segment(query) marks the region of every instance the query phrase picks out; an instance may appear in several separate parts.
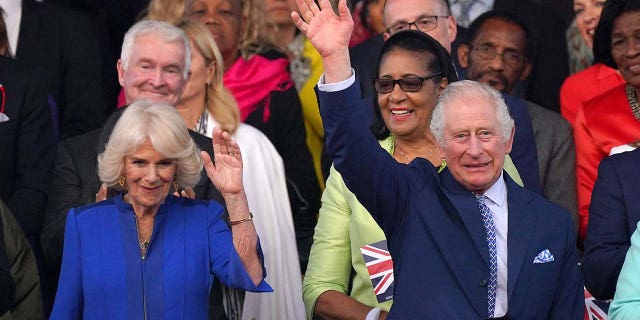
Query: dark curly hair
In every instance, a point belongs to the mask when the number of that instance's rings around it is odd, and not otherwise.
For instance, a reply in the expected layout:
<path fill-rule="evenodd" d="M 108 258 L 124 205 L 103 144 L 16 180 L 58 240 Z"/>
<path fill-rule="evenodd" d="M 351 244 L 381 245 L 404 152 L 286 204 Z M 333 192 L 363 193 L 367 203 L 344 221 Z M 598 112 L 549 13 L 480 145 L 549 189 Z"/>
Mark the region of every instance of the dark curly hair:
<path fill-rule="evenodd" d="M 600 19 L 594 35 L 593 44 L 594 63 L 602 63 L 612 68 L 617 69 L 617 67 L 611 53 L 611 38 L 614 21 L 625 12 L 640 11 L 640 0 L 608 0 L 605 4 L 600 16 Z"/>

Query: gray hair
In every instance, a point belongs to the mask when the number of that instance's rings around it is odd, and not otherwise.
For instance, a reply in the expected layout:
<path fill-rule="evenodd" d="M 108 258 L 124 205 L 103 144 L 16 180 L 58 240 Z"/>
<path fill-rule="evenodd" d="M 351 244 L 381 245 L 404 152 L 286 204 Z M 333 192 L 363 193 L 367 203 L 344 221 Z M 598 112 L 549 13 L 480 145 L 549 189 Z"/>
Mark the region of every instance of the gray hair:
<path fill-rule="evenodd" d="M 154 149 L 164 157 L 177 161 L 176 180 L 179 185 L 185 188 L 191 188 L 196 185 L 200 178 L 203 165 L 200 156 L 200 151 L 191 138 L 184 122 L 180 115 L 173 106 L 145 101 L 139 101 L 128 106 L 114 127 L 104 152 L 98 156 L 98 173 L 100 180 L 108 186 L 116 186 L 119 178 L 124 174 L 124 157 L 133 154 L 139 146 L 148 141 L 153 145 Z"/>
<path fill-rule="evenodd" d="M 445 124 L 445 114 L 444 110 L 445 106 L 456 100 L 461 99 L 461 101 L 482 98 L 495 103 L 497 119 L 501 127 L 503 139 L 508 139 L 514 127 L 514 122 L 510 115 L 501 93 L 486 84 L 468 80 L 450 83 L 443 91 L 439 97 L 431 118 L 430 128 L 433 135 L 437 142 L 441 147 L 445 146 L 444 132 Z"/>
<path fill-rule="evenodd" d="M 185 60 L 183 74 L 183 78 L 187 79 L 190 70 L 191 58 L 190 44 L 188 38 L 182 30 L 166 22 L 153 20 L 143 20 L 132 26 L 125 34 L 122 46 L 120 59 L 121 59 L 124 71 L 128 69 L 133 46 L 136 38 L 146 35 L 153 35 L 158 37 L 167 43 L 174 42 L 179 42 L 185 47 Z"/>

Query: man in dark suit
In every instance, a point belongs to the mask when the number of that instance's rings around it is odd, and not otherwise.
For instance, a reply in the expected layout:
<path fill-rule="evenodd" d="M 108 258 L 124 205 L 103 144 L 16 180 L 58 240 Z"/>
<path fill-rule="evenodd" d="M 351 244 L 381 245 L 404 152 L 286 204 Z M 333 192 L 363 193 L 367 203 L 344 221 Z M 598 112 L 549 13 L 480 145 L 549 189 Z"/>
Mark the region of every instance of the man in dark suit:
<path fill-rule="evenodd" d="M 452 44 L 457 34 L 457 28 L 455 19 L 451 14 L 446 0 L 387 0 L 383 12 L 384 23 L 388 30 L 377 39 L 373 38 L 351 50 L 350 57 L 362 89 L 363 97 L 372 97 L 372 82 L 376 72 L 377 58 L 385 38 L 390 37 L 395 26 L 411 23 L 408 27 L 422 31 L 436 39 L 447 51 L 451 53 Z M 513 97 L 505 95 L 509 110 L 516 123 L 515 142 L 514 147 L 510 155 L 524 183 L 525 187 L 541 194 L 542 190 L 540 184 L 537 156 L 533 130 L 531 126 L 531 119 L 525 105 Z M 438 16 L 436 29 L 420 30 L 415 22 L 430 16 Z"/>
<path fill-rule="evenodd" d="M 637 200 L 637 195 L 640 188 L 640 150 L 636 150 L 614 155 L 601 161 L 596 182 L 594 186 L 589 213 L 589 222 L 585 244 L 585 252 L 583 260 L 583 276 L 586 287 L 594 297 L 601 300 L 613 299 L 619 274 L 631 243 L 631 236 L 636 229 L 637 224 L 640 219 L 640 204 Z"/>
<path fill-rule="evenodd" d="M 445 88 L 432 115 L 431 131 L 448 166 L 439 174 L 428 160 L 418 158 L 408 165 L 397 163 L 378 143 L 360 120 L 362 102 L 350 64 L 346 45 L 354 26 L 344 0 L 339 3 L 340 16 L 336 15 L 327 0 L 320 1 L 321 10 L 310 0 L 297 0 L 301 15 L 293 13 L 294 21 L 323 56 L 325 72 L 318 85 L 320 106 L 327 139 L 326 145 L 347 186 L 370 213 L 385 232 L 394 261 L 394 304 L 387 319 L 411 319 L 417 316 L 438 319 L 476 319 L 505 317 L 511 319 L 582 319 L 584 304 L 583 290 L 577 262 L 576 231 L 568 213 L 540 196 L 516 185 L 502 170 L 506 154 L 511 151 L 514 125 L 506 105 L 498 92 L 488 86 L 471 81 L 454 82 Z"/>
<path fill-rule="evenodd" d="M 529 0 L 491 0 L 471 1 L 476 3 L 471 6 L 470 22 L 482 13 L 491 10 L 510 11 L 524 22 L 531 32 L 530 43 L 534 49 L 532 57 L 532 70 L 525 82 L 515 88 L 510 94 L 525 98 L 540 105 L 555 111 L 559 111 L 559 91 L 564 79 L 569 75 L 569 65 L 565 32 L 567 25 L 554 10 Z M 461 16 L 461 0 L 449 0 L 453 14 L 457 17 Z M 460 36 L 464 35 L 466 29 L 460 29 Z M 465 23 L 464 27 L 469 26 Z"/>
<path fill-rule="evenodd" d="M 530 33 L 524 22 L 512 13 L 507 11 L 495 11 L 491 10 L 482 14 L 471 23 L 457 49 L 460 66 L 466 71 L 468 79 L 488 84 L 504 93 L 509 92 L 521 81 L 527 77 L 532 67 L 532 49 L 529 41 Z M 535 140 L 540 180 L 544 196 L 549 200 L 568 210 L 577 224 L 577 201 L 575 175 L 575 148 L 570 125 L 557 113 L 542 107 L 532 102 L 513 97 L 516 102 L 524 105 L 531 117 Z"/>
<path fill-rule="evenodd" d="M 32 244 L 37 247 L 42 220 L 47 198 L 47 185 L 50 171 L 53 164 L 55 153 L 55 144 L 52 119 L 41 87 L 35 82 L 31 73 L 19 63 L 9 58 L 0 57 L 0 193 L 0 198 L 4 199 Z"/>
<path fill-rule="evenodd" d="M 83 133 L 101 127 L 106 116 L 103 75 L 103 62 L 93 22 L 86 15 L 56 5 L 28 0 L 22 0 L 17 8 L 7 9 L 8 19 L 19 19 L 19 25 L 12 25 L 7 32 L 18 35 L 17 40 L 11 47 L 16 59 L 31 69 L 44 86 L 45 92 L 48 96 L 48 101 L 54 116 L 54 124 L 63 138 Z"/>
<path fill-rule="evenodd" d="M 124 90 L 128 103 L 144 99 L 167 104 L 175 105 L 186 86 L 189 75 L 190 56 L 188 39 L 181 30 L 166 23 L 155 21 L 146 21 L 134 25 L 125 36 L 121 57 L 117 66 L 120 83 Z M 106 196 L 99 192 L 100 184 L 97 172 L 97 156 L 102 152 L 114 126 L 122 113 L 122 109 L 113 114 L 106 122 L 103 128 L 61 141 L 52 175 L 50 190 L 51 194 L 45 217 L 45 226 L 41 236 L 43 246 L 54 277 L 59 271 L 61 262 L 66 214 L 70 208 L 95 202 Z M 211 183 L 203 170 L 200 181 L 193 191 L 196 199 L 214 200 L 224 205 L 224 199 Z M 213 155 L 212 140 L 190 130 L 190 134 L 197 146 Z M 216 309 L 223 315 L 223 307 Z"/>

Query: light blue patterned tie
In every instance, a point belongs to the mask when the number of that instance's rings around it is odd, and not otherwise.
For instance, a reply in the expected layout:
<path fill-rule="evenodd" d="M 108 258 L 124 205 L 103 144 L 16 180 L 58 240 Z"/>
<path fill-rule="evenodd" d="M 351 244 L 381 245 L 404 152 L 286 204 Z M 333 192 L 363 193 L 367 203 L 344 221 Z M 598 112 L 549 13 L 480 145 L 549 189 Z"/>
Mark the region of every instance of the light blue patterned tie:
<path fill-rule="evenodd" d="M 482 216 L 485 229 L 490 261 L 490 275 L 488 283 L 488 317 L 490 318 L 494 316 L 495 305 L 496 303 L 497 281 L 497 273 L 498 269 L 497 264 L 497 254 L 496 239 L 495 226 L 491 211 L 485 202 L 486 197 L 482 194 L 474 194 L 478 203 L 480 211 Z"/>

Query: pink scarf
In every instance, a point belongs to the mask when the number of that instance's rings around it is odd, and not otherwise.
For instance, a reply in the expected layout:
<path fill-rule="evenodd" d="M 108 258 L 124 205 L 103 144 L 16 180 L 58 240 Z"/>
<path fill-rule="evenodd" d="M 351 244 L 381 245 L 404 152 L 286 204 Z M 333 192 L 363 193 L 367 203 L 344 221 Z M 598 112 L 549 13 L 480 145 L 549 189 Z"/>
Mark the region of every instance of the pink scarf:
<path fill-rule="evenodd" d="M 270 114 L 270 93 L 274 91 L 283 92 L 287 90 L 293 86 L 293 82 L 287 70 L 288 60 L 284 58 L 279 58 L 271 60 L 259 55 L 254 55 L 248 60 L 239 57 L 234 64 L 226 71 L 223 77 L 223 82 L 226 88 L 228 88 L 237 101 L 240 111 L 241 121 L 244 122 L 251 113 L 255 111 L 264 103 L 263 123 L 268 121 Z"/>

